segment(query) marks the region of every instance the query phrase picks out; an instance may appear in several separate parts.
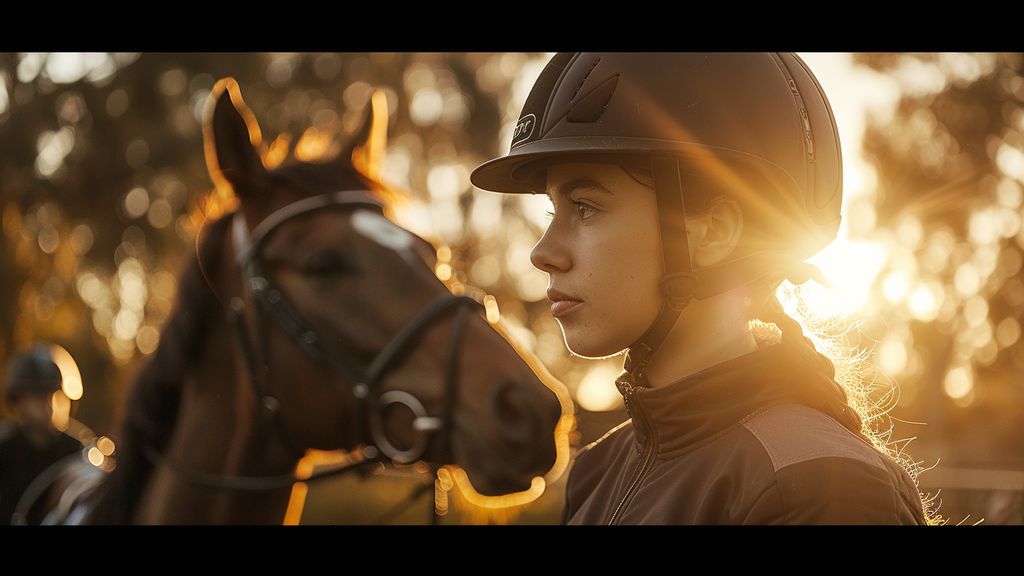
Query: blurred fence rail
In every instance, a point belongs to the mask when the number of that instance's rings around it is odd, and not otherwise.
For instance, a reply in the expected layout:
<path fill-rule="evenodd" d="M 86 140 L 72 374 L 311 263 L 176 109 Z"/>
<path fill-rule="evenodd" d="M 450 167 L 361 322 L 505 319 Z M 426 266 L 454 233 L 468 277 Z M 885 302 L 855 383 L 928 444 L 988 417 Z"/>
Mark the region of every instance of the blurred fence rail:
<path fill-rule="evenodd" d="M 919 479 L 919 487 L 924 492 L 938 493 L 941 504 L 939 512 L 949 520 L 948 524 L 974 524 L 980 521 L 981 525 L 1024 525 L 1024 471 L 1002 469 L 945 467 L 940 465 L 922 474 Z"/>
<path fill-rule="evenodd" d="M 1024 491 L 1024 471 L 991 469 L 969 468 L 937 467 L 923 474 L 920 479 L 920 488 L 939 488 L 965 490 L 998 491 Z"/>

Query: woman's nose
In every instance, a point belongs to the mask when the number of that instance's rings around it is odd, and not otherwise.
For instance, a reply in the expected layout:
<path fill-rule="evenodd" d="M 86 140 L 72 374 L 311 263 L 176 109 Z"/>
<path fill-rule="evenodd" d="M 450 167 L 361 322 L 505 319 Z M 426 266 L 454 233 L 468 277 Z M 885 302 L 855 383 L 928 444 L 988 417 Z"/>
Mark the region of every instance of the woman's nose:
<path fill-rule="evenodd" d="M 530 259 L 532 264 L 538 269 L 544 272 L 565 271 L 571 267 L 571 260 L 567 251 L 552 232 L 552 227 L 549 227 L 542 238 L 538 241 L 531 252 Z"/>

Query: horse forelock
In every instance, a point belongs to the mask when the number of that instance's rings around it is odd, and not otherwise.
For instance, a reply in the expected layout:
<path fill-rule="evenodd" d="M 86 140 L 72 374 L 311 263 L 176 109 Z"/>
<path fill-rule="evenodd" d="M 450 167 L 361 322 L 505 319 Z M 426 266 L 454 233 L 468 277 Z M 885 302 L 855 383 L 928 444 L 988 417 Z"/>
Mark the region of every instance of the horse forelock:
<path fill-rule="evenodd" d="M 285 185 L 301 197 L 306 197 L 346 190 L 366 190 L 370 196 L 384 205 L 386 211 L 391 211 L 399 205 L 408 201 L 407 193 L 394 186 L 370 178 L 360 173 L 353 167 L 346 169 L 336 160 L 322 163 L 301 161 L 292 159 L 268 172 L 272 181 Z"/>

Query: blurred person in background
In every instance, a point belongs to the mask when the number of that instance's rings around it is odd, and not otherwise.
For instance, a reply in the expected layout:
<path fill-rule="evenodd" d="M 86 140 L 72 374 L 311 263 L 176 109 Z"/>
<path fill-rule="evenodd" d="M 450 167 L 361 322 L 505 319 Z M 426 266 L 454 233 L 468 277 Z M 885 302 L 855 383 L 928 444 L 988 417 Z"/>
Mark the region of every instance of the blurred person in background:
<path fill-rule="evenodd" d="M 626 351 L 622 373 L 615 382 L 631 418 L 577 452 L 567 482 L 564 524 L 928 524 L 921 493 L 905 465 L 879 446 L 836 378 L 834 363 L 818 350 L 774 295 L 781 281 L 827 283 L 818 268 L 804 261 L 837 238 L 842 204 L 842 160 L 835 118 L 822 88 L 806 64 L 792 53 L 557 53 L 539 75 L 519 117 L 508 154 L 478 166 L 470 176 L 477 187 L 498 192 L 548 194 L 554 209 L 548 227 L 530 255 L 534 266 L 549 275 L 548 297 L 570 353 L 587 358 L 604 358 Z"/>
<path fill-rule="evenodd" d="M 14 420 L 0 422 L 0 524 L 10 524 L 19 501 L 26 489 L 44 470 L 71 455 L 79 453 L 83 448 L 80 442 L 57 429 L 53 422 L 53 395 L 61 390 L 62 377 L 58 366 L 53 362 L 48 346 L 40 344 L 13 357 L 9 363 L 4 389 L 5 400 Z"/>

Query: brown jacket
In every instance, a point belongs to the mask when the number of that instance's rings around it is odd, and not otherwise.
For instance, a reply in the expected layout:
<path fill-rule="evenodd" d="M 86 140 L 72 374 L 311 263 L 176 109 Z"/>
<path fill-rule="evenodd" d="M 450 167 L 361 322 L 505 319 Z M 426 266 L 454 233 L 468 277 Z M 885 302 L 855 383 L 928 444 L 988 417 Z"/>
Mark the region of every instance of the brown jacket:
<path fill-rule="evenodd" d="M 800 401 L 792 394 L 794 378 L 816 385 L 827 376 L 809 371 L 781 346 L 770 346 L 720 364 L 666 386 L 639 390 L 630 401 L 631 418 L 579 452 L 568 477 L 564 524 L 926 524 L 920 496 L 909 474 L 897 463 L 825 413 Z"/>

